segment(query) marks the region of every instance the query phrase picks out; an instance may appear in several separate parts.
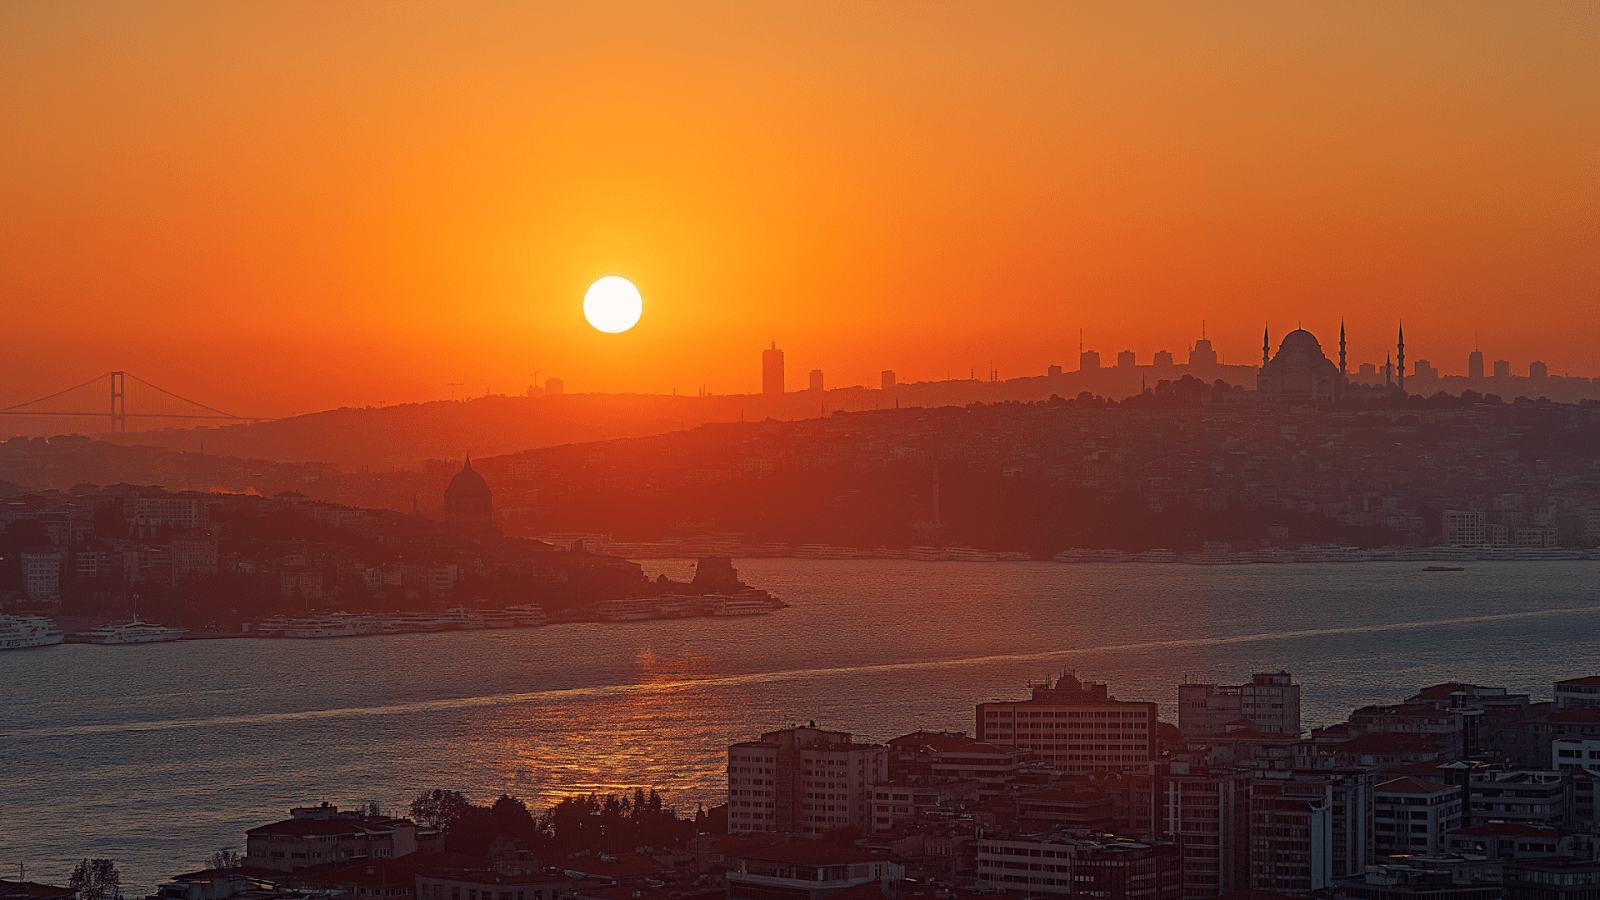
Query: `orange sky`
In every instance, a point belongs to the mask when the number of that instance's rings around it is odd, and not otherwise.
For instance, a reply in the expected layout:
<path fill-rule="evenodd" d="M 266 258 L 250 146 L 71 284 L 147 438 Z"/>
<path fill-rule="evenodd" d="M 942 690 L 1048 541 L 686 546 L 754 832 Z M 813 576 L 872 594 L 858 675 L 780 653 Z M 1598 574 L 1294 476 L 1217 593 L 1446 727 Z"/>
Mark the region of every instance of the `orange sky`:
<path fill-rule="evenodd" d="M 1277 337 L 1300 322 L 1330 344 L 1347 318 L 1352 362 L 1381 361 L 1403 314 L 1409 356 L 1461 375 L 1476 331 L 1487 358 L 1547 362 L 1551 372 L 1600 376 L 1597 10 L 1595 4 L 1386 4 L 740 3 L 11 3 L 0 6 L 0 284 L 9 326 L 0 335 L 0 404 L 10 405 L 119 368 L 224 409 L 257 415 L 449 397 L 451 392 L 522 392 L 537 369 L 579 391 L 756 391 L 760 350 L 773 339 L 786 351 L 791 388 L 822 367 L 830 387 L 875 382 L 884 367 L 912 382 L 996 366 L 1004 377 L 1075 367 L 1078 329 L 1109 362 L 1118 350 L 1185 352 L 1203 320 L 1227 363 L 1257 360 L 1263 320 Z M 605 273 L 631 277 L 645 294 L 645 317 L 631 333 L 604 336 L 581 319 L 583 289 Z"/>

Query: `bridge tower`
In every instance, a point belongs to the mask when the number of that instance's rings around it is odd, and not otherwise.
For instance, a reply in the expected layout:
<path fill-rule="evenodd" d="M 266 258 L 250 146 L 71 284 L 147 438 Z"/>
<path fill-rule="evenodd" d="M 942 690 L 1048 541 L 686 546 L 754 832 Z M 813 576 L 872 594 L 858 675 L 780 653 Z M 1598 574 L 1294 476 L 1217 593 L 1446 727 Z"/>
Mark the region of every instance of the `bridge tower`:
<path fill-rule="evenodd" d="M 126 432 L 126 415 L 125 372 L 113 370 L 110 374 L 112 432 Z"/>

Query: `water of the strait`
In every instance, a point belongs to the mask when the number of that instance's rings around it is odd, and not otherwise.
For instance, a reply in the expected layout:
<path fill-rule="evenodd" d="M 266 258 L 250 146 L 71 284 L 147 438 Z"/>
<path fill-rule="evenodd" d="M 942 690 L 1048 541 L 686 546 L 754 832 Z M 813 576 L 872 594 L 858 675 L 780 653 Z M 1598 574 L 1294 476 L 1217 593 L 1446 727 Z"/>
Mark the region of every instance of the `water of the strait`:
<path fill-rule="evenodd" d="M 398 812 L 425 788 L 451 788 L 481 802 L 507 792 L 541 809 L 568 793 L 654 787 L 681 810 L 721 801 L 726 744 L 805 720 L 879 741 L 916 729 L 972 730 L 975 702 L 1025 696 L 1028 683 L 1067 669 L 1109 684 L 1114 697 L 1158 701 L 1171 721 L 1177 683 L 1187 679 L 1237 684 L 1253 672 L 1286 669 L 1303 685 L 1304 726 L 1340 721 L 1355 706 L 1399 700 L 1428 684 L 1457 679 L 1550 697 L 1551 681 L 1600 672 L 1600 567 L 1593 563 L 1469 563 L 1465 572 L 1424 573 L 1420 563 L 1199 567 L 1178 565 L 744 560 L 743 577 L 794 604 L 772 615 L 302 641 L 220 640 L 123 647 L 72 645 L 0 655 L 0 868 L 59 885 L 81 857 L 112 857 L 134 897 L 169 875 L 196 869 L 219 847 L 243 849 L 245 829 L 284 817 L 292 805 L 373 801 Z M 689 562 L 663 562 L 646 568 L 687 578 Z"/>

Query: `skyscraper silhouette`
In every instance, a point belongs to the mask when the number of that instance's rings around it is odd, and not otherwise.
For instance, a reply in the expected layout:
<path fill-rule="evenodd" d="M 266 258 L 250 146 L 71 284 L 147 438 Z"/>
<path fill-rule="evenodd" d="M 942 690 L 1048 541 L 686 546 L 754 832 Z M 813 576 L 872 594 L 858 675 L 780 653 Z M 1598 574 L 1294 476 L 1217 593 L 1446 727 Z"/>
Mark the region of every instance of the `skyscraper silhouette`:
<path fill-rule="evenodd" d="M 784 366 L 783 351 L 776 349 L 775 340 L 770 349 L 762 351 L 762 394 L 767 395 L 782 395 L 784 391 Z"/>

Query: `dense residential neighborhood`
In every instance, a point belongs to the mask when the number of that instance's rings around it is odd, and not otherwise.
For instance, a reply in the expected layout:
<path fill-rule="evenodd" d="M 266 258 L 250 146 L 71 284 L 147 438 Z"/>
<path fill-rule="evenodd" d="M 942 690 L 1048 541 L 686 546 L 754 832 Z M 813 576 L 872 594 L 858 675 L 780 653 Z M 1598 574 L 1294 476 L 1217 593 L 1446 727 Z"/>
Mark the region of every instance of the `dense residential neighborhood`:
<path fill-rule="evenodd" d="M 247 830 L 244 855 L 217 854 L 218 867 L 175 875 L 156 889 L 155 900 L 362 900 L 684 900 L 948 900 L 976 895 L 1027 898 L 1090 896 L 1112 900 L 1197 900 L 1212 897 L 1315 897 L 1327 900 L 1589 900 L 1600 887 L 1600 827 L 1595 804 L 1600 777 L 1600 675 L 1555 681 L 1551 701 L 1475 684 L 1437 683 L 1391 705 L 1357 709 L 1340 725 L 1300 731 L 1300 687 L 1288 672 L 1256 673 L 1245 684 L 1180 684 L 1177 724 L 1159 722 L 1153 702 L 1117 699 L 1107 686 L 1065 673 L 1018 699 L 976 705 L 974 733 L 914 731 L 878 744 L 809 723 L 768 732 L 727 747 L 727 804 L 684 818 L 652 790 L 627 796 L 573 796 L 538 815 L 509 795 L 480 806 L 447 788 L 423 793 L 404 816 L 386 815 L 374 804 L 346 810 L 323 801 Z M 65 900 L 73 890 L 23 882 L 0 882 L 7 899 Z"/>

